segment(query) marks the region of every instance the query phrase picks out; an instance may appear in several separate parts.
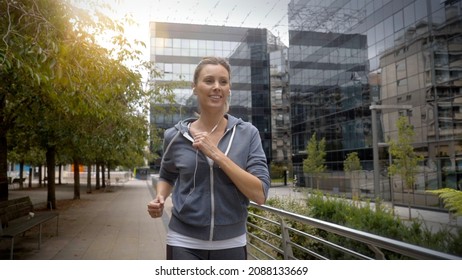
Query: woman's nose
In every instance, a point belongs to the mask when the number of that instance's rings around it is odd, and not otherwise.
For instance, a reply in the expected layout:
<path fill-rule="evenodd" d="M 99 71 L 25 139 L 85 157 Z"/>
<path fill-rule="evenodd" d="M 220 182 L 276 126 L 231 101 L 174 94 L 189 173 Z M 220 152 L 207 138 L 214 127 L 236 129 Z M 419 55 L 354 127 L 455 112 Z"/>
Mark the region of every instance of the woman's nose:
<path fill-rule="evenodd" d="M 220 89 L 221 91 L 221 86 L 219 82 L 215 82 L 213 85 L 213 89 L 215 90 Z"/>

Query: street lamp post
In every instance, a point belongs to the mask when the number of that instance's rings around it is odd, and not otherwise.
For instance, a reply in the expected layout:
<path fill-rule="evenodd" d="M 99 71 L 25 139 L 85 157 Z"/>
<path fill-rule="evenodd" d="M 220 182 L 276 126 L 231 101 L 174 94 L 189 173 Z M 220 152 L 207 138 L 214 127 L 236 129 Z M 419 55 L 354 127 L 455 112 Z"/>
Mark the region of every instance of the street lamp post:
<path fill-rule="evenodd" d="M 379 171 L 379 158 L 378 147 L 377 116 L 377 111 L 374 107 L 378 105 L 371 105 L 370 107 L 371 111 L 372 125 L 372 137 L 373 159 L 373 178 L 374 196 L 377 198 L 380 192 Z"/>

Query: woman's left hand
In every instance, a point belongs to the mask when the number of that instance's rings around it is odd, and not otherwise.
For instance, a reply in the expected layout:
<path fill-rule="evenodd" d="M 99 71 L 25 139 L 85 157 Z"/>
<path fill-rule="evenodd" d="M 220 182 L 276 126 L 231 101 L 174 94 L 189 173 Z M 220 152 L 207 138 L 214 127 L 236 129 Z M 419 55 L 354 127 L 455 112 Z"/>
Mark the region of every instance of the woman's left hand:
<path fill-rule="evenodd" d="M 203 152 L 208 157 L 214 161 L 227 175 L 241 192 L 251 200 L 260 205 L 264 203 L 266 199 L 260 179 L 240 167 L 225 155 L 212 140 L 213 135 L 206 132 L 196 132 L 190 127 L 190 131 L 194 137 L 193 147 Z"/>
<path fill-rule="evenodd" d="M 214 159 L 214 155 L 216 154 L 217 150 L 217 146 L 212 142 L 210 138 L 209 133 L 205 132 L 199 132 L 196 134 L 194 134 L 194 141 L 192 145 L 195 148 L 201 151 L 208 157 L 212 159 Z"/>

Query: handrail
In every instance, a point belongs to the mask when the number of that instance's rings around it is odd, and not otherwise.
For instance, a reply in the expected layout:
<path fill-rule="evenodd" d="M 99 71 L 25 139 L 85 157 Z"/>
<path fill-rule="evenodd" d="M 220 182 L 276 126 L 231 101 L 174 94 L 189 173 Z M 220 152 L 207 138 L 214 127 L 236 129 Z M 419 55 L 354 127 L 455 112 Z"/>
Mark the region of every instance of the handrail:
<path fill-rule="evenodd" d="M 287 219 L 300 222 L 300 223 L 324 230 L 330 233 L 334 233 L 340 236 L 355 240 L 367 245 L 375 254 L 376 259 L 383 259 L 384 255 L 382 249 L 397 253 L 408 257 L 421 260 L 428 259 L 433 260 L 438 259 L 449 260 L 462 259 L 461 257 L 449 254 L 418 246 L 400 241 L 357 230 L 320 220 L 279 209 L 266 205 L 261 205 L 251 202 L 250 206 L 274 214 L 280 218 L 280 221 L 276 221 L 256 215 L 250 212 L 249 215 L 257 219 L 263 219 L 267 222 L 273 223 L 281 226 L 282 233 L 279 237 L 281 241 L 283 248 L 276 250 L 284 256 L 284 259 L 294 259 L 292 252 L 292 247 L 302 250 L 319 259 L 326 258 L 308 249 L 310 248 L 304 248 L 298 244 L 293 243 L 286 231 L 297 231 L 296 229 L 289 227 L 285 224 L 284 219 Z M 360 259 L 370 259 L 370 258 L 352 250 L 308 234 L 307 233 L 297 232 L 297 234 L 302 234 L 306 238 L 316 239 L 319 242 Z M 264 243 L 268 246 L 275 246 L 259 238 L 259 241 Z M 248 221 L 248 225 L 252 227 L 258 226 Z M 249 246 L 254 248 L 259 246 L 249 243 Z M 257 238 L 251 232 L 250 236 Z M 260 247 L 258 251 L 264 251 Z"/>

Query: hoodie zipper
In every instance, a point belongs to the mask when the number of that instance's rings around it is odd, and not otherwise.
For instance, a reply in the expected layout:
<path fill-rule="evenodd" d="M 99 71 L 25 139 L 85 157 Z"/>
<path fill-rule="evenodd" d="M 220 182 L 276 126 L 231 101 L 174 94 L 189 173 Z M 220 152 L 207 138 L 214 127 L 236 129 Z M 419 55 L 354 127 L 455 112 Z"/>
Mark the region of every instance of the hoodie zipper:
<path fill-rule="evenodd" d="M 211 178 L 210 181 L 211 201 L 211 221 L 210 226 L 209 241 L 211 241 L 213 240 L 213 236 L 215 223 L 214 224 L 215 216 L 215 206 L 214 187 L 214 177 L 213 166 L 213 162 L 210 164 L 209 162 L 210 178 Z"/>
<path fill-rule="evenodd" d="M 211 219 L 210 226 L 209 241 L 213 241 L 213 237 L 215 224 L 215 205 L 214 184 L 214 176 L 213 165 L 214 163 L 212 160 L 208 161 L 209 165 L 210 180 L 211 202 Z M 234 138 L 236 128 L 235 124 L 232 128 L 233 132 L 230 138 L 227 149 L 225 151 L 225 155 L 227 156 Z M 230 130 L 228 128 L 218 142 L 219 143 L 220 143 L 222 139 Z"/>

